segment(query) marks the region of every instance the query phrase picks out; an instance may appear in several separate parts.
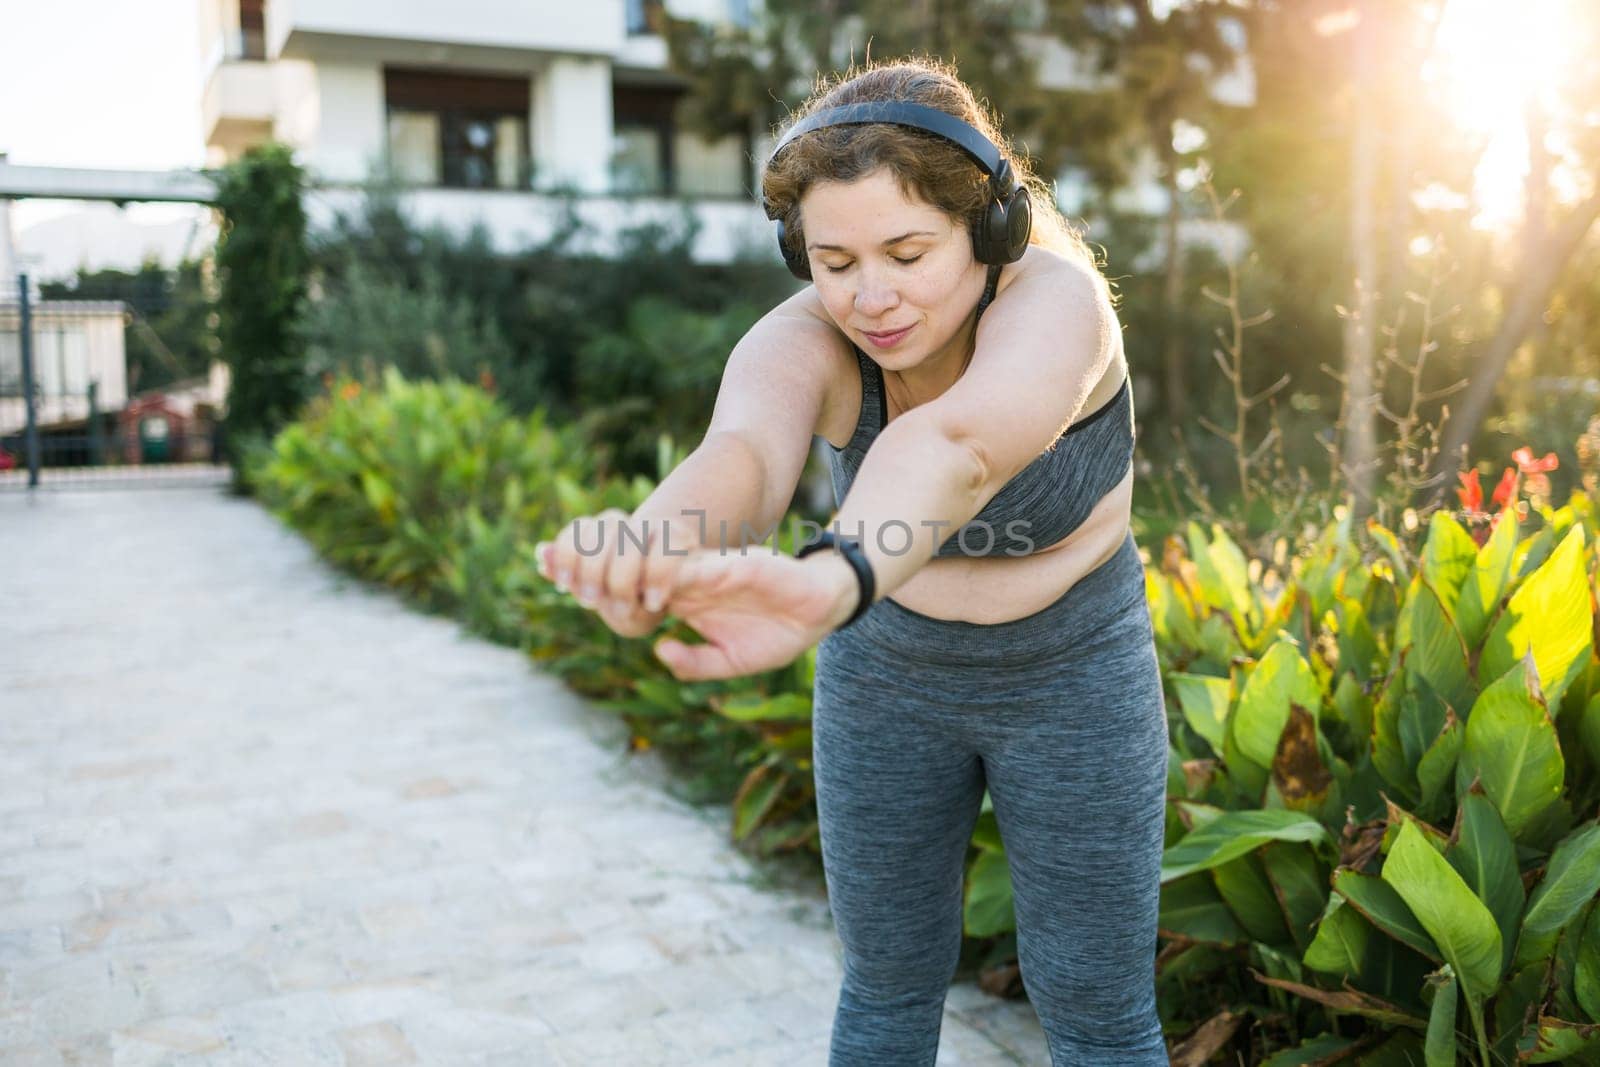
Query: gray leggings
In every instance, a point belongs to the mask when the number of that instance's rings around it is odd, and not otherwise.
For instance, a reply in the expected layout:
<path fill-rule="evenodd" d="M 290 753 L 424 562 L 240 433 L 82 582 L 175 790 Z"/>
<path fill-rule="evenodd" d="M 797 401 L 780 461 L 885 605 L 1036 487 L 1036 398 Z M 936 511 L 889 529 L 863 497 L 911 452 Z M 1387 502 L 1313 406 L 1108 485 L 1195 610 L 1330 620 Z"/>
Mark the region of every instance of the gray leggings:
<path fill-rule="evenodd" d="M 935 619 L 884 599 L 852 626 L 828 635 L 818 647 L 813 712 L 813 761 L 824 870 L 831 912 L 843 947 L 844 978 L 831 1034 L 830 1067 L 922 1067 L 935 1063 L 946 993 L 956 969 L 962 936 L 963 864 L 987 785 L 1005 846 L 1014 894 L 1021 979 L 1046 1033 L 1054 1067 L 1167 1065 L 1154 988 L 1160 856 L 1163 839 L 1168 730 L 1140 559 L 1131 531 L 1119 552 L 1047 607 L 1021 619 L 991 625 Z"/>

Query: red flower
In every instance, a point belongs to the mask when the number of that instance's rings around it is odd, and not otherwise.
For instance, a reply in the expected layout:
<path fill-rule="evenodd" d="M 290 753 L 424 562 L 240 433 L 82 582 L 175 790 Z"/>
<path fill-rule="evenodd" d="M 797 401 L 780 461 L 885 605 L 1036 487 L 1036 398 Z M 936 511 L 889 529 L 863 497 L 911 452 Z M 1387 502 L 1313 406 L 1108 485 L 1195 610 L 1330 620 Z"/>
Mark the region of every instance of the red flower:
<path fill-rule="evenodd" d="M 1516 489 L 1517 473 L 1515 469 L 1507 467 L 1491 498 L 1493 505 L 1502 506 L 1514 497 Z"/>
<path fill-rule="evenodd" d="M 1457 489 L 1458 496 L 1464 508 L 1473 512 L 1482 511 L 1482 493 L 1478 472 L 1475 468 L 1470 471 L 1459 473 L 1458 476 L 1464 488 Z"/>
<path fill-rule="evenodd" d="M 1549 452 L 1541 459 L 1534 459 L 1530 447 L 1524 446 L 1513 452 L 1512 456 L 1523 474 L 1533 474 L 1542 473 L 1557 469 L 1559 464 L 1558 458 L 1554 452 Z"/>

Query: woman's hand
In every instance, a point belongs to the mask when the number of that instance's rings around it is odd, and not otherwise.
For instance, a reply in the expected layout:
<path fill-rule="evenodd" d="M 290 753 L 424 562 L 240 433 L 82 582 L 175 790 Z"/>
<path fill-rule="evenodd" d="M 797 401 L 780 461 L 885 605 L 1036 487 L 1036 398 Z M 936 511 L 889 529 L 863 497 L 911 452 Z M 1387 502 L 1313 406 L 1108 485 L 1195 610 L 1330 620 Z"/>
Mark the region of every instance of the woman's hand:
<path fill-rule="evenodd" d="M 604 623 L 621 637 L 638 637 L 652 632 L 662 622 L 678 570 L 699 544 L 698 529 L 691 523 L 649 518 L 636 520 L 618 507 L 570 521 L 552 540 L 535 546 L 539 572 L 566 592 L 571 592 L 581 605 L 596 610 Z"/>
<path fill-rule="evenodd" d="M 801 560 L 768 552 L 735 555 L 725 551 L 702 549 L 693 553 L 679 570 L 667 609 L 708 640 L 706 644 L 692 645 L 669 639 L 657 643 L 655 653 L 678 679 L 686 681 L 729 678 L 757 673 L 786 665 L 849 617 L 858 602 L 858 583 L 851 565 L 835 552 L 818 552 Z"/>

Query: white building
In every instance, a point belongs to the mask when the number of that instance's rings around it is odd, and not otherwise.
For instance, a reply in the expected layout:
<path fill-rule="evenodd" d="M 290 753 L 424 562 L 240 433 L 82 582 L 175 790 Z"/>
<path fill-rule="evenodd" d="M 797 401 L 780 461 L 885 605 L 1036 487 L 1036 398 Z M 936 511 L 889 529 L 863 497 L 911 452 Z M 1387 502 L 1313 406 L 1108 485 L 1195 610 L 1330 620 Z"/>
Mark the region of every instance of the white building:
<path fill-rule="evenodd" d="M 95 384 L 95 408 L 101 412 L 120 410 L 128 401 L 124 327 L 127 319 L 126 306 L 118 301 L 44 301 L 33 303 L 30 310 L 37 425 L 46 429 L 85 421 L 89 413 L 89 386 Z M 13 434 L 26 427 L 26 407 L 22 387 L 22 364 L 20 342 L 20 312 L 18 302 L 0 300 L 0 437 Z"/>
<path fill-rule="evenodd" d="M 710 142 L 675 127 L 672 115 L 682 81 L 666 72 L 666 43 L 650 29 L 652 4 L 639 0 L 606 0 L 585 4 L 532 0 L 200 0 L 204 128 L 210 164 L 222 164 L 269 137 L 292 145 L 320 188 L 308 207 L 314 223 L 356 203 L 358 185 L 380 175 L 406 185 L 405 206 L 418 221 L 462 228 L 481 220 L 499 246 L 511 249 L 544 237 L 561 213 L 560 191 L 580 193 L 573 203 L 601 249 L 620 227 L 648 220 L 675 220 L 689 204 L 702 223 L 696 257 L 724 262 L 742 249 L 770 246 L 770 228 L 754 198 L 755 135 Z M 748 19 L 750 6 L 742 0 L 674 2 L 673 12 L 714 22 Z"/>
<path fill-rule="evenodd" d="M 222 164 L 269 137 L 292 145 L 319 187 L 307 207 L 314 223 L 326 222 L 335 210 L 354 208 L 360 184 L 383 175 L 405 187 L 403 204 L 419 223 L 440 222 L 458 230 L 481 221 L 498 246 L 509 251 L 546 237 L 566 206 L 554 194 L 567 189 L 597 251 L 625 224 L 676 219 L 687 208 L 701 221 L 696 256 L 724 262 L 742 250 L 771 253 L 771 230 L 755 199 L 758 164 L 771 144 L 764 129 L 710 143 L 677 127 L 672 114 L 685 86 L 668 68 L 665 41 L 651 29 L 663 0 L 600 0 L 586 4 L 525 0 L 200 0 L 204 131 L 210 164 Z M 1071 48 L 1042 34 L 1031 40 L 1044 86 L 1066 90 L 1103 88 L 1099 78 Z M 1117 209 L 1161 215 L 1167 206 L 1155 158 L 1141 158 L 1112 203 Z M 673 14 L 712 24 L 748 24 L 758 0 L 667 0 Z M 1214 72 L 1213 97 L 1240 107 L 1255 100 L 1241 25 L 1232 25 L 1239 61 L 1232 70 Z M 1055 176 L 1062 206 L 1077 214 L 1088 192 L 1086 175 L 1072 170 Z M 1184 227 L 1183 239 L 1236 245 L 1242 236 L 1199 220 Z"/>

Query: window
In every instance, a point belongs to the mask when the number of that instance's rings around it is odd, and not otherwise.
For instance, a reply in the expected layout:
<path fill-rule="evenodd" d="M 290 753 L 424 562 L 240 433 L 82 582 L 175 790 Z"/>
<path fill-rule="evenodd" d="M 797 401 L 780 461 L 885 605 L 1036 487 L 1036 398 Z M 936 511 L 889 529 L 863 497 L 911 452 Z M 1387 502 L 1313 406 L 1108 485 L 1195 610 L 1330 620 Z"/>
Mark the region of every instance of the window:
<path fill-rule="evenodd" d="M 478 189 L 527 187 L 530 179 L 528 121 L 530 102 L 529 79 L 524 78 L 395 69 L 384 70 L 388 121 L 387 137 L 389 166 L 393 177 L 404 183 Z"/>
<path fill-rule="evenodd" d="M 674 115 L 682 91 L 676 88 L 616 85 L 613 90 L 614 146 L 612 160 L 612 189 L 623 194 L 706 196 L 751 196 L 748 160 L 751 147 L 747 138 L 729 136 L 712 141 L 678 128 Z"/>
<path fill-rule="evenodd" d="M 266 0 L 239 0 L 240 46 L 240 58 L 248 60 L 262 60 L 266 59 L 265 46 L 264 9 Z"/>
<path fill-rule="evenodd" d="M 674 157 L 677 163 L 676 193 L 694 196 L 734 196 L 749 195 L 745 173 L 746 146 L 741 138 L 725 137 L 711 142 L 693 133 L 677 132 L 674 143 Z"/>
<path fill-rule="evenodd" d="M 663 0 L 625 0 L 625 11 L 626 31 L 628 35 L 635 36 L 659 33 L 660 25 L 663 14 Z"/>

